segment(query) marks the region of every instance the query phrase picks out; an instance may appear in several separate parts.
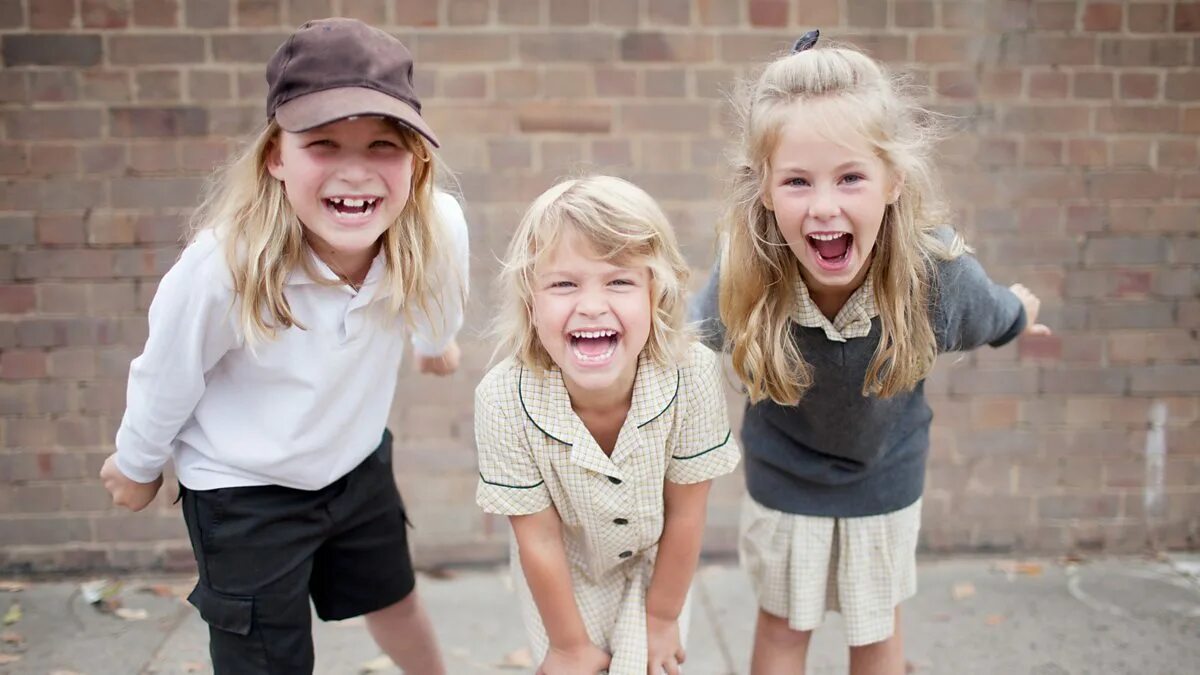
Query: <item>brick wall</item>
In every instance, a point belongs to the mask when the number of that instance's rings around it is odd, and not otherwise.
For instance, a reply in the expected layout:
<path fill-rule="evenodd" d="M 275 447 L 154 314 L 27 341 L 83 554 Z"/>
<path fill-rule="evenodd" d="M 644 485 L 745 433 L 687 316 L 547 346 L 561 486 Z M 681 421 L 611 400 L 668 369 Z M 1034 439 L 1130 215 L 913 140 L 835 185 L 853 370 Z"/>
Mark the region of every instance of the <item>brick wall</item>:
<path fill-rule="evenodd" d="M 0 571 L 184 567 L 191 561 L 171 489 L 143 514 L 117 513 L 95 477 L 120 421 L 127 367 L 146 337 L 145 312 L 158 278 L 176 257 L 181 229 L 203 179 L 239 137 L 261 123 L 264 61 L 292 27 L 309 18 L 338 14 L 360 17 L 398 33 L 414 50 L 429 120 L 445 141 L 445 157 L 458 173 L 472 227 L 475 283 L 463 372 L 446 381 L 404 377 L 392 418 L 400 443 L 401 485 L 416 522 L 415 553 L 424 562 L 494 559 L 504 554 L 506 523 L 481 515 L 473 504 L 470 393 L 489 356 L 477 332 L 486 323 L 494 263 L 525 204 L 561 174 L 586 169 L 614 172 L 639 182 L 666 206 L 698 271 L 710 261 L 727 116 L 722 96 L 733 79 L 810 27 L 863 48 L 929 86 L 930 105 L 956 116 L 957 135 L 943 146 L 943 161 L 961 226 L 996 280 L 1028 283 L 1040 296 L 1056 336 L 943 360 L 927 384 L 936 414 L 922 542 L 928 550 L 1133 551 L 1147 546 L 1194 547 L 1200 542 L 1200 237 L 1200 73 L 1200 2 L 1127 2 L 783 0 L 114 0 L 0 0 Z M 731 477 L 714 490 L 709 549 L 731 549 L 741 478 Z M 1166 453 L 1160 468 L 1146 462 L 1152 410 L 1163 410 Z"/>

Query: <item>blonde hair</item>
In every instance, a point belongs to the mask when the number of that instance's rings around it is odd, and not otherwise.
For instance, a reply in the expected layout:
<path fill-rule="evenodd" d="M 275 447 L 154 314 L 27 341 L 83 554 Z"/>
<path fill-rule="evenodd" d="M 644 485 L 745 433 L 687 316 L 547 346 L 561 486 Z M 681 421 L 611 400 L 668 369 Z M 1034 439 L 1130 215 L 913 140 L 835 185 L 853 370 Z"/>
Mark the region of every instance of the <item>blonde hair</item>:
<path fill-rule="evenodd" d="M 812 372 L 792 338 L 791 316 L 798 300 L 795 289 L 800 279 L 799 263 L 780 232 L 774 214 L 762 203 L 770 171 L 769 162 L 785 124 L 800 111 L 833 141 L 832 130 L 850 128 L 880 157 L 894 181 L 901 181 L 898 199 L 886 207 L 869 271 L 881 320 L 881 337 L 863 383 L 862 394 L 886 397 L 913 389 L 933 365 L 938 349 L 930 314 L 934 260 L 955 258 L 967 249 L 959 237 L 946 244 L 934 234 L 944 215 L 931 154 L 938 131 L 934 118 L 903 93 L 901 84 L 868 56 L 846 47 L 828 47 L 789 54 L 771 62 L 735 102 L 741 125 L 728 208 L 722 223 L 724 246 L 721 265 L 720 310 L 731 348 L 733 364 L 753 402 L 769 398 L 782 405 L 795 405 L 812 383 Z"/>
<path fill-rule="evenodd" d="M 300 267 L 313 279 L 326 283 L 314 270 L 305 239 L 303 227 L 288 201 L 283 184 L 268 173 L 268 157 L 283 130 L 271 119 L 248 146 L 219 171 L 208 186 L 202 204 L 193 216 L 193 233 L 212 228 L 224 242 L 225 255 L 232 274 L 234 290 L 240 300 L 238 323 L 249 345 L 274 337 L 277 330 L 303 326 L 295 318 L 283 290 L 290 272 Z M 404 146 L 415 156 L 410 196 L 399 217 L 381 236 L 381 249 L 386 265 L 380 300 L 386 300 L 385 309 L 411 323 L 413 307 L 432 318 L 431 304 L 442 310 L 437 289 L 441 288 L 440 274 L 451 266 L 446 264 L 449 241 L 433 203 L 437 159 L 421 136 L 396 122 Z"/>
<path fill-rule="evenodd" d="M 542 371 L 550 369 L 554 363 L 538 339 L 532 316 L 535 270 L 571 232 L 582 237 L 602 260 L 618 264 L 644 261 L 651 271 L 651 331 L 644 351 L 648 357 L 663 365 L 679 364 L 688 334 L 684 328 L 686 311 L 685 292 L 689 268 L 678 247 L 675 234 L 659 205 L 644 191 L 623 179 L 607 176 L 593 176 L 561 181 L 538 197 L 526 211 L 509 246 L 498 284 L 502 306 L 493 330 L 498 342 L 497 353 L 511 354 L 524 365 Z"/>

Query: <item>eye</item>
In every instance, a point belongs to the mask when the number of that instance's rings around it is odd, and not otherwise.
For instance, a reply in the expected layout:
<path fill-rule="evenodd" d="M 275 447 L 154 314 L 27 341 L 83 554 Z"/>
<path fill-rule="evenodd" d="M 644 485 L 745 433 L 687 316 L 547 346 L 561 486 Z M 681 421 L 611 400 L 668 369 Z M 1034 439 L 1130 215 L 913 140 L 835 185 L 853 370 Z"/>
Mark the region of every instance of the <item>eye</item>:
<path fill-rule="evenodd" d="M 636 286 L 636 282 L 634 280 L 627 278 L 618 278 L 611 281 L 609 285 L 620 286 Z"/>
<path fill-rule="evenodd" d="M 311 141 L 304 145 L 305 148 L 331 148 L 336 147 L 333 141 L 328 139 L 318 139 Z"/>
<path fill-rule="evenodd" d="M 788 179 L 785 183 L 785 185 L 795 187 L 802 187 L 810 185 L 806 179 L 797 177 L 793 177 Z"/>
<path fill-rule="evenodd" d="M 847 184 L 852 185 L 859 183 L 866 180 L 866 178 L 860 174 L 849 174 L 843 177 L 842 181 Z"/>
<path fill-rule="evenodd" d="M 371 143 L 370 147 L 373 149 L 396 149 L 400 147 L 394 142 L 390 140 L 376 140 Z"/>
<path fill-rule="evenodd" d="M 560 281 L 555 281 L 550 284 L 548 288 L 555 289 L 567 289 L 572 288 L 575 286 L 574 282 L 565 280 L 558 280 Z"/>

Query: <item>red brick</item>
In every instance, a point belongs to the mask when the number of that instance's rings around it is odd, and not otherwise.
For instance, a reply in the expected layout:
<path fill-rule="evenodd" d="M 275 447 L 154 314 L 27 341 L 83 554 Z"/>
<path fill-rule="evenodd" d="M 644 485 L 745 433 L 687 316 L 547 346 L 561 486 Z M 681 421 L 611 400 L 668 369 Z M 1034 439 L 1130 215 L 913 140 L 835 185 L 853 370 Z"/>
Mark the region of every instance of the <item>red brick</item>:
<path fill-rule="evenodd" d="M 679 133 L 706 133 L 711 130 L 713 122 L 712 110 L 708 105 L 698 104 L 652 104 L 630 103 L 622 105 L 620 117 L 621 130 L 626 133 L 656 132 Z"/>
<path fill-rule="evenodd" d="M 1107 145 L 1103 140 L 1095 139 L 1069 139 L 1067 145 L 1067 164 L 1078 166 L 1101 167 L 1108 165 L 1108 154 Z"/>
<path fill-rule="evenodd" d="M 1175 327 L 1173 316 L 1173 306 L 1171 302 L 1138 301 L 1134 302 L 1108 303 L 1094 305 L 1088 309 L 1088 327 L 1102 329 L 1162 329 Z"/>
<path fill-rule="evenodd" d="M 900 35 L 867 34 L 863 35 L 848 36 L 847 40 L 877 60 L 892 63 L 899 63 L 912 61 L 909 54 L 909 38 Z M 792 41 L 787 41 L 786 46 L 790 48 Z"/>
<path fill-rule="evenodd" d="M 549 25 L 568 25 L 573 26 L 588 25 L 591 13 L 589 0 L 557 0 L 549 3 Z M 604 9 L 602 4 L 598 9 L 602 14 Z"/>
<path fill-rule="evenodd" d="M 64 102 L 77 100 L 79 96 L 79 87 L 77 73 L 69 70 L 39 70 L 30 73 L 29 86 L 30 95 L 33 100 L 39 102 Z"/>
<path fill-rule="evenodd" d="M 543 3 L 537 1 L 531 2 L 527 0 L 498 0 L 497 7 L 498 22 L 503 25 L 515 25 L 522 26 L 537 25 L 543 22 Z M 436 4 L 417 0 L 415 2 L 405 3 L 411 5 L 416 4 L 429 5 L 429 9 L 420 10 L 431 16 L 428 17 L 430 23 L 421 25 L 434 25 L 436 21 Z M 606 12 L 601 12 L 601 20 Z M 634 9 L 636 15 L 636 5 Z"/>
<path fill-rule="evenodd" d="M 36 29 L 52 29 L 69 28 L 75 26 L 76 18 L 75 0 L 40 0 L 36 2 L 28 2 L 30 27 Z"/>
<path fill-rule="evenodd" d="M 632 27 L 637 27 L 643 23 L 640 12 L 640 0 L 609 0 L 597 6 L 597 10 L 593 14 L 593 21 L 598 25 Z"/>
<path fill-rule="evenodd" d="M 1200 31 L 1200 3 L 1192 2 L 1186 2 L 1175 5 L 1174 28 L 1175 32 L 1195 32 Z"/>
<path fill-rule="evenodd" d="M 211 40 L 213 59 L 219 63 L 243 63 L 252 64 L 257 68 L 261 68 L 275 52 L 288 36 L 283 33 L 240 33 L 228 35 L 214 35 Z"/>
<path fill-rule="evenodd" d="M 834 27 L 843 24 L 842 4 L 837 0 L 797 0 L 795 9 L 796 25 L 807 30 L 814 28 Z M 735 5 L 738 3 L 725 3 Z"/>
<path fill-rule="evenodd" d="M 1128 5 L 1128 28 L 1135 33 L 1152 33 L 1165 31 L 1168 24 L 1169 5 L 1165 3 L 1148 4 L 1138 3 Z"/>
<path fill-rule="evenodd" d="M 985 97 L 992 99 L 1003 99 L 1020 97 L 1022 85 L 1022 72 L 1018 70 L 989 70 L 981 74 L 981 90 Z"/>
<path fill-rule="evenodd" d="M 174 27 L 178 25 L 180 9 L 178 0 L 132 0 L 132 9 L 133 23 L 140 27 Z"/>
<path fill-rule="evenodd" d="M 36 306 L 35 286 L 23 284 L 21 285 L 0 285 L 0 314 L 25 314 Z"/>
<path fill-rule="evenodd" d="M 589 97 L 594 88 L 590 69 L 568 68 L 548 68 L 543 72 L 543 93 L 547 98 L 570 99 L 585 99 Z"/>
<path fill-rule="evenodd" d="M 1052 36 L 1033 34 L 1021 34 L 1015 36 L 1002 55 L 1002 63 L 1013 65 L 1034 66 L 1093 65 L 1096 61 L 1096 39 L 1088 36 Z"/>
<path fill-rule="evenodd" d="M 158 34 L 160 35 L 114 35 L 108 43 L 108 54 L 110 62 L 116 65 L 143 65 L 199 63 L 205 61 L 205 46 L 203 37 L 192 35 Z"/>
<path fill-rule="evenodd" d="M 1110 142 L 1110 154 L 1111 158 L 1110 165 L 1115 168 L 1124 169 L 1148 169 L 1153 168 L 1153 160 L 1152 155 L 1154 148 L 1153 142 L 1147 139 L 1131 138 L 1117 138 Z"/>
<path fill-rule="evenodd" d="M 1068 91 L 1069 78 L 1066 73 L 1050 71 L 1051 72 L 1034 72 L 1029 74 L 1028 81 L 1028 92 L 1030 98 L 1039 99 L 1047 99 L 1066 98 Z"/>
<path fill-rule="evenodd" d="M 1124 265 L 1157 264 L 1165 263 L 1165 245 L 1162 239 L 1155 237 L 1091 237 L 1086 245 L 1084 259 L 1086 265 L 1095 266 L 1114 264 Z"/>
<path fill-rule="evenodd" d="M 520 36 L 518 44 L 518 54 L 523 61 L 531 63 L 558 62 L 606 62 L 611 61 L 616 50 L 613 36 L 601 34 L 586 34 L 580 35 L 551 33 L 549 34 L 528 34 Z"/>
<path fill-rule="evenodd" d="M 783 27 L 788 25 L 789 19 L 789 0 L 750 0 L 748 9 L 750 24 L 754 26 L 771 27 Z"/>
<path fill-rule="evenodd" d="M 46 355 L 44 351 L 23 349 L 18 350 L 11 349 L 0 352 L 0 379 L 33 379 L 46 377 Z"/>
<path fill-rule="evenodd" d="M 282 19 L 281 4 L 276 0 L 236 0 L 236 19 L 238 28 L 271 27 L 280 26 Z"/>
<path fill-rule="evenodd" d="M 1128 171 L 1130 172 L 1096 172 L 1088 177 L 1088 195 L 1100 199 L 1118 199 L 1122 198 L 1143 199 L 1160 199 L 1174 195 L 1174 186 L 1169 177 L 1162 174 Z"/>
<path fill-rule="evenodd" d="M 613 119 L 612 107 L 601 105 L 553 104 L 539 104 L 532 103 L 519 106 L 517 121 L 519 129 L 525 133 L 554 131 L 573 133 L 607 133 L 612 129 Z"/>
<path fill-rule="evenodd" d="M 968 71 L 950 70 L 948 71 L 939 71 L 936 75 L 936 91 L 941 95 L 949 98 L 974 99 L 979 95 L 978 78 L 974 72 Z"/>
<path fill-rule="evenodd" d="M 1188 140 L 1161 140 L 1157 142 L 1157 159 L 1159 168 L 1191 168 L 1200 164 L 1200 153 L 1198 153 L 1197 144 L 1193 138 Z"/>
<path fill-rule="evenodd" d="M 872 28 L 881 28 L 886 27 L 888 20 L 888 3 L 877 2 L 870 0 L 846 0 L 846 23 L 850 26 Z"/>
<path fill-rule="evenodd" d="M 334 0 L 285 0 L 286 10 L 284 22 L 284 27 L 297 27 L 308 21 L 324 18 L 337 15 L 334 9 Z M 399 0 L 396 3 L 396 24 L 405 25 L 401 8 L 410 4 L 425 7 L 432 4 L 432 10 L 436 19 L 437 3 L 418 2 L 410 3 Z"/>
<path fill-rule="evenodd" d="M 1109 99 L 1113 97 L 1114 87 L 1114 75 L 1109 72 L 1083 72 L 1074 74 L 1073 81 L 1073 93 L 1076 98 L 1095 99 Z"/>
<path fill-rule="evenodd" d="M 110 110 L 110 126 L 113 136 L 128 138 L 193 136 L 207 135 L 209 122 L 206 109 L 197 107 L 162 108 L 114 108 Z"/>
<path fill-rule="evenodd" d="M 1195 393 L 1196 381 L 1200 381 L 1200 366 L 1192 365 L 1183 365 L 1175 363 L 1169 365 L 1149 366 L 1132 369 L 1131 389 L 1134 394 L 1158 394 L 1167 393 L 1185 395 Z"/>
<path fill-rule="evenodd" d="M 896 26 L 910 28 L 931 28 L 935 25 L 934 16 L 934 3 L 926 0 L 902 0 L 894 4 L 894 21 Z"/>
<path fill-rule="evenodd" d="M 701 62 L 713 59 L 714 47 L 711 38 L 704 36 L 682 35 L 670 35 L 657 32 L 630 32 L 622 36 L 620 44 L 621 60 L 637 62 L 660 61 Z"/>
<path fill-rule="evenodd" d="M 128 25 L 131 13 L 130 0 L 81 0 L 81 16 L 83 28 L 121 28 Z"/>
<path fill-rule="evenodd" d="M 89 71 L 79 73 L 81 81 L 83 98 L 105 102 L 124 102 L 132 100 L 133 94 L 130 73 L 121 71 Z"/>
<path fill-rule="evenodd" d="M 1200 72 L 1171 72 L 1166 75 L 1166 99 L 1174 101 L 1195 101 L 1200 100 Z"/>
<path fill-rule="evenodd" d="M 232 0 L 206 0 L 202 2 L 189 1 L 185 3 L 186 8 L 185 17 L 187 28 L 216 28 L 227 27 L 231 25 L 232 9 Z"/>
<path fill-rule="evenodd" d="M 378 0 L 342 0 L 340 16 L 359 20 L 370 25 L 379 25 L 387 23 L 387 8 L 385 3 Z"/>
<path fill-rule="evenodd" d="M 0 28 L 24 28 L 26 24 L 25 8 L 20 0 L 8 0 L 0 4 Z"/>
<path fill-rule="evenodd" d="M 218 100 L 228 100 L 232 94 L 232 80 L 229 73 L 221 71 L 208 71 L 187 69 L 186 74 L 186 90 L 188 99 L 199 102 Z"/>
<path fill-rule="evenodd" d="M 1108 354 L 1113 363 L 1136 364 L 1173 364 L 1178 365 L 1180 361 L 1194 361 L 1200 358 L 1200 342 L 1192 332 L 1184 329 L 1157 331 L 1127 331 L 1110 333 L 1108 337 Z"/>
<path fill-rule="evenodd" d="M 1038 497 L 1037 502 L 1037 513 L 1040 518 L 1052 519 L 1107 518 L 1114 518 L 1118 516 L 1120 505 L 1120 498 L 1115 495 L 1050 495 Z"/>
<path fill-rule="evenodd" d="M 1099 2 L 1101 3 L 1090 3 L 1085 6 L 1082 17 L 1083 29 L 1087 31 L 1098 32 L 1111 32 L 1121 30 L 1123 17 L 1122 5 L 1118 3 Z"/>
<path fill-rule="evenodd" d="M 4 61 L 7 67 L 35 65 L 42 66 L 70 66 L 74 67 L 93 66 L 100 64 L 102 45 L 100 35 L 86 35 L 43 33 L 35 34 L 11 34 L 4 37 L 2 50 Z"/>
<path fill-rule="evenodd" d="M 1033 23 L 1036 28 L 1047 30 L 1073 30 L 1076 25 L 1077 4 L 1073 2 L 1039 2 L 1034 5 L 1034 12 Z"/>
<path fill-rule="evenodd" d="M 594 163 L 600 166 L 630 167 L 634 164 L 633 159 L 631 144 L 628 140 L 620 139 L 603 139 L 593 141 L 591 145 L 591 156 Z"/>
<path fill-rule="evenodd" d="M 509 61 L 514 53 L 512 39 L 506 35 L 475 34 L 458 32 L 440 31 L 436 33 L 421 33 L 415 41 L 415 55 L 418 64 L 443 63 L 455 63 Z"/>
<path fill-rule="evenodd" d="M 691 24 L 691 0 L 645 0 L 646 12 L 650 24 L 657 25 L 685 26 Z"/>
<path fill-rule="evenodd" d="M 1150 67 L 1187 65 L 1188 43 L 1184 40 L 1156 37 L 1150 38 L 1102 38 L 1100 44 L 1100 64 L 1107 66 L 1135 66 Z"/>
<path fill-rule="evenodd" d="M 1003 128 L 1008 131 L 1017 132 L 1049 133 L 1058 132 L 1070 133 L 1088 129 L 1091 110 L 1087 107 L 1061 105 L 1013 105 L 1003 114 Z"/>

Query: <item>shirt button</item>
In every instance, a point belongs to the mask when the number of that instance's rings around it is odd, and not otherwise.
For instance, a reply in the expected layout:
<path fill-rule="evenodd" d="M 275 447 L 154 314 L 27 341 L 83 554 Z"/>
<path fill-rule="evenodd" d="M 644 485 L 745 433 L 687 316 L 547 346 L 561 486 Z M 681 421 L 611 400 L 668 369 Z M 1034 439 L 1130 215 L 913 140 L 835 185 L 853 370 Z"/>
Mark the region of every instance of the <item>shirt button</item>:
<path fill-rule="evenodd" d="M 628 550 L 620 553 L 619 556 L 620 558 L 625 559 L 631 557 L 633 554 L 633 552 Z"/>
<path fill-rule="evenodd" d="M 622 480 L 618 478 L 610 476 L 608 478 L 612 484 L 621 484 Z"/>
<path fill-rule="evenodd" d="M 617 518 L 613 520 L 613 523 L 617 525 L 624 525 L 628 524 L 628 520 L 624 518 Z"/>

